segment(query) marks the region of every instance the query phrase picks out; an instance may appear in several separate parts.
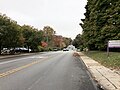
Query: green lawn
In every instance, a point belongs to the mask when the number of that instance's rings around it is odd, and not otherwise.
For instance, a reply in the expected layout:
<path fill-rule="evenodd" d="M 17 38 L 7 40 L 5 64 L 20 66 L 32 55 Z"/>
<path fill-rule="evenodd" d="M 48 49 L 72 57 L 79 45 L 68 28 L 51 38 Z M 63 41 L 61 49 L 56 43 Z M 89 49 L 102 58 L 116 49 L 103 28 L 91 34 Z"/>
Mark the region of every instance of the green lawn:
<path fill-rule="evenodd" d="M 99 51 L 90 51 L 88 52 L 84 52 L 84 54 L 85 54 L 93 59 L 97 61 L 105 66 L 114 68 L 119 69 L 120 69 L 120 52 L 111 52 L 109 53 L 109 57 L 107 56 L 107 52 Z"/>

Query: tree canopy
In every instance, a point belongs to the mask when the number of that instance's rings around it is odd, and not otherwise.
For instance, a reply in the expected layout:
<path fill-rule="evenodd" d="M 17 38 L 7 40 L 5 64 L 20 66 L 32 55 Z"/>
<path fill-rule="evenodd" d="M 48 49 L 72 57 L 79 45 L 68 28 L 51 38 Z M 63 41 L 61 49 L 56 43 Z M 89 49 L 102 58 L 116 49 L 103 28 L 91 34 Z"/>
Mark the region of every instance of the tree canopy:
<path fill-rule="evenodd" d="M 57 47 L 55 45 L 56 41 L 55 43 L 55 38 L 58 39 L 60 39 L 59 44 L 60 44 L 58 48 L 61 48 L 61 46 L 63 43 L 67 45 L 69 44 L 70 39 L 63 40 L 64 38 L 65 37 L 58 38 L 59 36 L 54 37 L 56 32 L 52 27 L 48 26 L 44 26 L 43 30 L 39 30 L 30 25 L 25 25 L 21 26 L 15 21 L 10 18 L 4 14 L 0 14 L 0 53 L 1 55 L 1 51 L 3 48 L 14 49 L 18 47 L 26 47 L 29 51 L 29 48 L 33 50 L 31 51 L 40 51 L 41 49 L 42 47 L 42 49 L 47 47 L 48 50 L 48 46 L 51 48 Z M 64 44 L 63 46 L 65 46 Z"/>
<path fill-rule="evenodd" d="M 85 42 L 83 46 L 86 47 L 90 48 L 88 49 L 92 49 L 105 50 L 107 48 L 107 44 L 108 40 L 115 40 L 120 39 L 120 1 L 118 0 L 88 0 L 87 4 L 85 8 L 86 8 L 85 19 L 82 19 L 82 22 L 84 23 L 80 23 L 80 24 L 83 29 L 83 31 L 82 36 Z"/>
<path fill-rule="evenodd" d="M 12 48 L 11 47 L 19 46 L 22 42 L 19 40 L 22 38 L 21 34 L 20 27 L 17 23 L 17 22 L 12 20 L 8 17 L 5 15 L 1 15 L 0 13 L 0 45 L 1 49 L 4 45 L 4 47 Z"/>

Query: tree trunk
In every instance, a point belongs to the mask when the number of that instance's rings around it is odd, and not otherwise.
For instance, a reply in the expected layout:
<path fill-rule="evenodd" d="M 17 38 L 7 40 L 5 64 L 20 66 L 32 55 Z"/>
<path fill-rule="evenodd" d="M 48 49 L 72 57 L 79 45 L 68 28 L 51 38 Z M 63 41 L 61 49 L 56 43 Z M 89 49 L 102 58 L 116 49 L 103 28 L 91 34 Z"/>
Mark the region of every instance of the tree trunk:
<path fill-rule="evenodd" d="M 28 54 L 30 51 L 29 52 L 30 47 L 28 44 L 28 46 Z"/>
<path fill-rule="evenodd" d="M 0 54 L 1 56 L 1 51 L 2 47 L 0 44 Z"/>

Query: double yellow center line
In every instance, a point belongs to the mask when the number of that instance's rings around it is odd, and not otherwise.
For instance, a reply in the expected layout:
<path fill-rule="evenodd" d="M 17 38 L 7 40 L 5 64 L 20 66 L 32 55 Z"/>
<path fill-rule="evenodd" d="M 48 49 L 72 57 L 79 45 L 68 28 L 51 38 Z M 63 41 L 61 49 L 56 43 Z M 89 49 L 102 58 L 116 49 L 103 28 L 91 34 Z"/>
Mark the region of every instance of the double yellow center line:
<path fill-rule="evenodd" d="M 44 60 L 40 61 L 42 60 L 38 61 L 35 61 L 31 63 L 24 65 L 14 69 L 7 71 L 3 73 L 0 73 L 0 78 L 4 77 L 16 72 L 26 68 L 38 63 L 42 62 Z"/>

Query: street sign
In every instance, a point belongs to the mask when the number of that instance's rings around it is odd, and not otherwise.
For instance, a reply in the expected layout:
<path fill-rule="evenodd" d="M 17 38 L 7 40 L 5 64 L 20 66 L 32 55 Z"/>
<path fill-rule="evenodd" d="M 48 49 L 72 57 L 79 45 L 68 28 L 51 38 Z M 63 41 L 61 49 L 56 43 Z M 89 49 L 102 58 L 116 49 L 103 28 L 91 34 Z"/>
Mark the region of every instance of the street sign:
<path fill-rule="evenodd" d="M 109 48 L 120 48 L 120 40 L 110 40 L 108 41 L 107 52 L 107 56 L 109 56 Z"/>
<path fill-rule="evenodd" d="M 108 43 L 108 47 L 111 48 L 120 48 L 120 40 L 110 40 Z"/>

